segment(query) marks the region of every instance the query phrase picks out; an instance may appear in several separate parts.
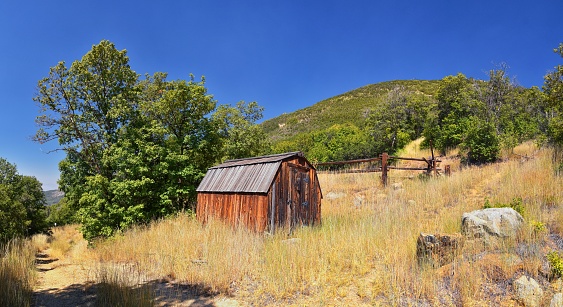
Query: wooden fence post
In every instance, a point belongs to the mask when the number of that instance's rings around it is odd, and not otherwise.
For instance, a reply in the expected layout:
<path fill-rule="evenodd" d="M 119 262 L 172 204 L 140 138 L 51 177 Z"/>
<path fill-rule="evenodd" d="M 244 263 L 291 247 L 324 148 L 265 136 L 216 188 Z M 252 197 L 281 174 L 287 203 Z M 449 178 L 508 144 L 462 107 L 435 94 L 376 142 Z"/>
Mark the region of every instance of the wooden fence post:
<path fill-rule="evenodd" d="M 382 172 L 382 182 L 384 186 L 387 186 L 388 182 L 388 177 L 387 179 L 388 171 L 388 155 L 387 153 L 383 153 L 381 156 Z"/>

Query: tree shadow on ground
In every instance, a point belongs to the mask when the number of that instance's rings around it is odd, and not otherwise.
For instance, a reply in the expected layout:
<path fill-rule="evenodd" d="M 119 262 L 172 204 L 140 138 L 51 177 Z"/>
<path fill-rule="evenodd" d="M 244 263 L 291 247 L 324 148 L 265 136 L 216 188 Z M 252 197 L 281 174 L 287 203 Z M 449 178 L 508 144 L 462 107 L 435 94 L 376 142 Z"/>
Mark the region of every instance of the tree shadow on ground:
<path fill-rule="evenodd" d="M 211 291 L 211 289 L 202 285 L 196 285 L 176 283 L 171 283 L 159 280 L 156 280 L 149 283 L 154 291 L 155 296 L 154 297 L 155 305 L 162 306 L 182 306 L 205 307 L 211 307 L 215 306 L 214 299 L 219 293 Z"/>
<path fill-rule="evenodd" d="M 40 265 L 49 264 L 53 262 L 60 260 L 56 258 L 50 258 L 48 254 L 44 253 L 37 253 L 36 255 L 36 259 L 35 261 L 36 265 Z"/>
<path fill-rule="evenodd" d="M 133 293 L 141 287 L 149 287 L 153 292 L 153 306 L 179 306 L 202 307 L 212 307 L 216 306 L 214 298 L 219 294 L 211 291 L 208 287 L 200 285 L 192 285 L 188 284 L 172 283 L 160 280 L 154 280 L 141 285 L 125 288 Z M 96 296 L 101 284 L 88 283 L 86 284 L 74 284 L 61 289 L 54 288 L 41 290 L 34 293 L 34 306 L 39 307 L 83 307 L 96 306 Z"/>
<path fill-rule="evenodd" d="M 90 306 L 95 306 L 95 299 L 96 289 L 90 284 L 74 284 L 67 287 L 60 289 L 55 288 L 38 291 L 35 292 L 34 297 L 35 306 L 39 307 L 58 307 L 75 306 L 79 307 Z"/>

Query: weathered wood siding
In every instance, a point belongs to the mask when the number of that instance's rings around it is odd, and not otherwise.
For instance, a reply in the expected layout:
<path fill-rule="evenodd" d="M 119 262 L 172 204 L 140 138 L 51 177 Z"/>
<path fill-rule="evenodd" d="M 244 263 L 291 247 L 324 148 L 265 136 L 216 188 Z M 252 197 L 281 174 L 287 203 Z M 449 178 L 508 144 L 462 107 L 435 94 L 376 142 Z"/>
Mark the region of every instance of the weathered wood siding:
<path fill-rule="evenodd" d="M 232 225 L 244 225 L 250 229 L 260 232 L 266 231 L 275 232 L 277 228 L 283 227 L 290 229 L 299 225 L 315 225 L 321 222 L 321 200 L 322 196 L 319 182 L 315 170 L 305 158 L 297 155 L 282 161 L 276 173 L 271 185 L 266 193 L 240 193 L 215 191 L 209 192 L 202 191 L 198 193 L 197 211 L 197 217 L 200 222 L 205 223 L 211 217 L 219 218 Z"/>
<path fill-rule="evenodd" d="M 197 217 L 200 222 L 205 223 L 211 216 L 225 221 L 232 225 L 244 225 L 250 229 L 260 232 L 266 230 L 267 223 L 268 203 L 268 195 L 228 193 L 198 193 Z"/>
<path fill-rule="evenodd" d="M 296 157 L 282 163 L 278 174 L 275 179 L 268 196 L 268 202 L 270 203 L 268 215 L 269 219 L 269 231 L 275 231 L 271 228 L 286 227 L 293 227 L 297 225 L 315 225 L 321 222 L 321 191 L 315 169 L 308 164 L 304 158 Z M 273 215 L 271 210 L 274 210 Z"/>

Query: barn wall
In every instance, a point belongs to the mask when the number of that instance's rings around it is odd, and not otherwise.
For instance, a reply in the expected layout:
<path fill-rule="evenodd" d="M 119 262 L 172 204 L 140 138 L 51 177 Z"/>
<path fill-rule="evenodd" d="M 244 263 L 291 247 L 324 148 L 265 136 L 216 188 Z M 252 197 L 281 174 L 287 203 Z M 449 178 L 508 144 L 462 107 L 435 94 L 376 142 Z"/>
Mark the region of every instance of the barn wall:
<path fill-rule="evenodd" d="M 207 222 L 208 218 L 212 216 L 224 220 L 232 225 L 242 224 L 257 232 L 270 231 L 276 228 L 283 227 L 291 228 L 297 225 L 315 225 L 321 222 L 321 194 L 320 185 L 314 168 L 303 157 L 295 156 L 288 159 L 283 160 L 267 194 L 221 192 L 199 192 L 196 211 L 198 220 L 203 223 Z"/>
<path fill-rule="evenodd" d="M 196 214 L 199 221 L 203 223 L 207 222 L 208 218 L 212 216 L 223 220 L 232 225 L 244 225 L 250 229 L 260 232 L 264 231 L 267 225 L 268 203 L 268 195 L 252 194 L 222 193 L 200 193 L 198 195 Z"/>

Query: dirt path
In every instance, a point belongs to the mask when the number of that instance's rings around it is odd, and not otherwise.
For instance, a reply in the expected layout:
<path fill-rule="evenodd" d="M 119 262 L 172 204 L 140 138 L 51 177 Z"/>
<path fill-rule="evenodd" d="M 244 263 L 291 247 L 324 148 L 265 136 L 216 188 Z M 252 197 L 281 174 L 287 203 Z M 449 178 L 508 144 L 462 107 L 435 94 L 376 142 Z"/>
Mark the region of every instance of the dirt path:
<path fill-rule="evenodd" d="M 54 258 L 50 257 L 50 250 L 48 249 L 36 255 L 36 264 L 39 277 L 37 286 L 35 288 L 35 305 L 43 307 L 90 306 L 94 306 L 95 300 L 95 292 L 90 281 L 93 276 L 89 276 L 92 272 L 82 265 L 70 263 L 69 261 Z"/>
<path fill-rule="evenodd" d="M 34 290 L 34 299 L 36 307 L 75 307 L 96 306 L 96 286 L 94 282 L 96 276 L 95 265 L 89 265 L 74 263 L 69 259 L 60 260 L 50 256 L 50 250 L 48 249 L 36 255 L 36 266 L 38 274 L 38 282 Z M 156 280 L 149 283 L 155 291 L 154 306 L 182 306 L 201 307 L 206 306 L 229 307 L 240 306 L 239 302 L 228 298 L 217 296 L 199 295 L 196 287 Z"/>

